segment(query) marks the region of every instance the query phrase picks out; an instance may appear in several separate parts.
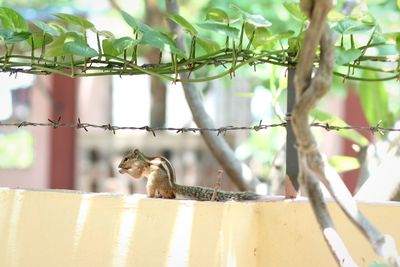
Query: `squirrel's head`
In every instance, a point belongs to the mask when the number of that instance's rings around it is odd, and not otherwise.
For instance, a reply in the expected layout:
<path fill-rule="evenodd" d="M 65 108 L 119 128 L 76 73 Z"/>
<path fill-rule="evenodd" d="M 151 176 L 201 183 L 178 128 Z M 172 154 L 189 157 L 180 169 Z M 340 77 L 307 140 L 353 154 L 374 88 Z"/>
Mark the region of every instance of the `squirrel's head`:
<path fill-rule="evenodd" d="M 134 178 L 141 178 L 145 175 L 146 167 L 148 167 L 148 163 L 145 160 L 144 156 L 138 149 L 134 149 L 134 150 L 129 151 L 125 157 L 123 158 L 118 166 L 120 174 L 121 173 L 127 173 L 133 177 Z"/>

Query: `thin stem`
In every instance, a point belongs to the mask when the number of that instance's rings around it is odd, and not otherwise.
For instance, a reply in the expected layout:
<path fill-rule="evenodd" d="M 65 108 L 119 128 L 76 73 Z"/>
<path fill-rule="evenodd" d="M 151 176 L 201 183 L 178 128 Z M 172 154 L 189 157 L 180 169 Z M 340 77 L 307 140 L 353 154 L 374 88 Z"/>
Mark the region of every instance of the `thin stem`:
<path fill-rule="evenodd" d="M 32 34 L 31 39 L 31 67 L 34 61 L 35 56 L 34 53 L 34 39 Z"/>
<path fill-rule="evenodd" d="M 70 56 L 71 62 L 71 71 L 70 76 L 73 77 L 74 77 L 75 69 L 74 59 L 73 55 Z"/>
<path fill-rule="evenodd" d="M 97 31 L 96 33 L 96 37 L 98 50 L 99 56 L 98 55 L 98 60 L 101 60 L 102 49 L 100 41 L 99 33 Z"/>
<path fill-rule="evenodd" d="M 244 22 L 241 27 L 240 33 L 240 37 L 238 47 L 239 52 L 241 51 L 242 47 L 243 40 L 244 30 Z"/>

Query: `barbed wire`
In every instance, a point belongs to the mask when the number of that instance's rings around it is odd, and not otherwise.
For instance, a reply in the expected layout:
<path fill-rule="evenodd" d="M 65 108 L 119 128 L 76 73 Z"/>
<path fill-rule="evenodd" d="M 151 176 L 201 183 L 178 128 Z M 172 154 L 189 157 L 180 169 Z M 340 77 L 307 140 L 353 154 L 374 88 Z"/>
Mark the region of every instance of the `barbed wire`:
<path fill-rule="evenodd" d="M 145 126 L 117 126 L 109 124 L 97 124 L 81 122 L 80 118 L 78 118 L 77 123 L 65 123 L 61 122 L 61 116 L 56 120 L 48 119 L 48 122 L 30 122 L 26 121 L 16 122 L 0 122 L 0 127 L 16 127 L 18 128 L 31 126 L 38 127 L 50 127 L 55 129 L 65 127 L 69 128 L 84 129 L 87 133 L 89 128 L 94 128 L 101 129 L 112 132 L 114 134 L 120 130 L 134 130 L 151 132 L 154 137 L 156 137 L 156 132 L 167 131 L 178 133 L 184 133 L 188 132 L 199 133 L 206 131 L 216 132 L 218 136 L 222 134 L 224 135 L 230 131 L 236 131 L 240 130 L 255 131 L 265 130 L 270 128 L 281 127 L 285 128 L 291 116 L 288 116 L 285 122 L 269 124 L 263 124 L 261 119 L 258 125 L 250 126 L 226 126 L 214 128 L 186 127 L 151 127 L 147 125 Z M 392 132 L 396 131 L 400 132 L 400 128 L 388 128 L 380 126 L 380 122 L 375 126 L 366 126 L 348 125 L 344 126 L 332 125 L 328 123 L 314 122 L 309 126 L 325 129 L 327 131 L 355 130 L 364 131 L 368 131 L 373 134 L 377 133 L 384 134 L 384 132 Z"/>

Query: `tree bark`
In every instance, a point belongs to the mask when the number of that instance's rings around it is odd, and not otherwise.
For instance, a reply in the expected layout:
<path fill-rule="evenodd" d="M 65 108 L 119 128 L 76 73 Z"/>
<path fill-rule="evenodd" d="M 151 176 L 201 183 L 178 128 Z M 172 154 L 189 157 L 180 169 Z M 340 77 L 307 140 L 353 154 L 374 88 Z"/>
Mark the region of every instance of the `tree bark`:
<path fill-rule="evenodd" d="M 308 117 L 310 111 L 315 105 L 330 89 L 332 77 L 334 60 L 334 47 L 333 36 L 325 19 L 332 6 L 331 0 L 302 0 L 300 4 L 303 11 L 310 19 L 310 24 L 307 30 L 300 54 L 300 59 L 295 75 L 296 102 L 292 116 L 293 129 L 297 139 L 297 147 L 299 158 L 299 177 L 301 184 L 305 187 L 318 222 L 323 231 L 324 237 L 337 261 L 340 266 L 355 266 L 354 262 L 334 228 L 333 223 L 327 210 L 319 184 L 319 180 L 325 185 L 329 192 L 348 217 L 368 239 L 374 249 L 387 263 L 399 266 L 399 260 L 396 247 L 392 237 L 381 234 L 363 215 L 358 209 L 356 203 L 338 175 L 331 175 L 327 172 L 333 171 L 327 167 L 319 151 L 315 140 L 309 126 Z M 312 78 L 313 64 L 318 44 L 320 44 L 320 59 L 319 68 Z"/>

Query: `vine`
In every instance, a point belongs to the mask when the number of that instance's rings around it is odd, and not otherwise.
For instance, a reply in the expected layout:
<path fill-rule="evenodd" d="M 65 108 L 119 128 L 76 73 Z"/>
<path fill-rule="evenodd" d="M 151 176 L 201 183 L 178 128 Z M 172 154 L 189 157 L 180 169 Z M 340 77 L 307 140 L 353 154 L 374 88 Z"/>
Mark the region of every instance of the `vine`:
<path fill-rule="evenodd" d="M 298 56 L 308 21 L 296 3 L 285 3 L 284 5 L 291 15 L 303 23 L 297 35 L 293 30 L 274 34 L 269 30 L 271 23 L 260 15 L 249 14 L 235 6 L 230 7 L 238 14 L 237 18 L 230 18 L 224 10 L 217 8 L 210 8 L 206 14 L 206 21 L 192 24 L 180 15 L 166 13 L 164 17 L 182 26 L 189 41 L 189 48 L 187 53 L 180 49 L 173 38 L 168 33 L 154 29 L 122 11 L 123 20 L 132 28 L 131 36 L 116 37 L 112 32 L 97 30 L 94 24 L 87 20 L 70 14 L 58 13 L 54 14 L 57 21 L 46 22 L 36 21 L 30 24 L 15 10 L 5 7 L 0 7 L 0 19 L 2 26 L 0 30 L 0 70 L 11 74 L 24 73 L 39 75 L 47 75 L 53 73 L 74 77 L 113 75 L 135 75 L 146 74 L 155 76 L 174 82 L 202 82 L 220 78 L 227 75 L 234 76 L 237 69 L 247 65 L 255 67 L 260 64 L 270 64 L 282 66 L 298 64 Z M 334 75 L 349 79 L 367 81 L 383 81 L 399 78 L 400 57 L 398 53 L 389 56 L 369 53 L 370 48 L 393 46 L 399 49 L 400 33 L 382 33 L 379 26 L 370 14 L 364 14 L 360 17 L 345 17 L 331 21 L 333 30 L 340 36 L 336 50 L 336 69 Z M 211 76 L 186 79 L 179 79 L 177 74 L 183 72 L 194 72 L 208 66 L 223 66 L 227 69 Z M 137 64 L 138 54 L 146 45 L 160 50 L 159 64 Z M 355 75 L 355 69 L 370 70 L 384 75 L 372 79 Z M 222 35 L 223 42 L 219 43 L 205 37 L 199 29 L 211 33 Z M 357 34 L 368 34 L 368 41 L 357 46 L 354 40 Z M 88 34 L 95 34 L 97 47 L 92 49 L 87 42 Z M 162 62 L 162 56 L 166 53 L 171 55 L 171 62 Z M 392 68 L 382 65 L 388 62 L 397 62 L 397 66 L 393 64 Z M 382 66 L 377 66 L 376 62 L 381 62 Z M 320 61 L 316 57 L 315 62 Z"/>

